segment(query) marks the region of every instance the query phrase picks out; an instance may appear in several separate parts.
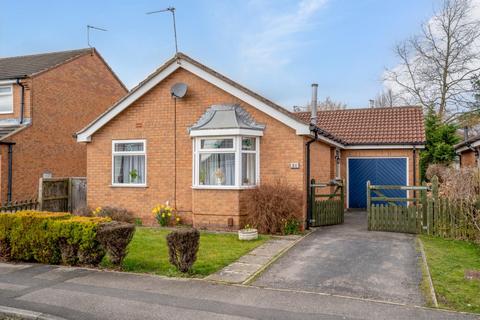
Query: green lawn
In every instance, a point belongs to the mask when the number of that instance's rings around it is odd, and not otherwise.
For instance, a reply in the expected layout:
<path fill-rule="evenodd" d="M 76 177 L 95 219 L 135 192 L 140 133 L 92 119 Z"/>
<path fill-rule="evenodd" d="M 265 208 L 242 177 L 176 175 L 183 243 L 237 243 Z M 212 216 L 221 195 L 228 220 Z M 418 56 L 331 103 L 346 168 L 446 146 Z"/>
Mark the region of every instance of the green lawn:
<path fill-rule="evenodd" d="M 129 252 L 122 265 L 122 270 L 131 272 L 150 273 L 169 276 L 185 276 L 176 270 L 168 261 L 168 249 L 166 243 L 166 235 L 172 231 L 159 228 L 155 228 L 137 227 L 134 237 L 129 246 Z M 215 233 L 201 232 L 200 241 L 200 245 L 196 261 L 191 272 L 188 276 L 199 277 L 204 277 L 219 270 L 263 243 L 269 238 L 266 236 L 260 236 L 258 240 L 252 241 L 239 241 L 236 234 Z M 103 266 L 108 267 L 108 262 L 104 262 Z"/>
<path fill-rule="evenodd" d="M 428 263 L 437 297 L 438 302 L 440 307 L 461 311 L 480 313 L 480 280 L 467 280 L 464 276 L 465 270 L 480 270 L 480 246 L 469 242 L 453 240 L 448 240 L 436 237 L 422 236 L 420 237 L 424 245 Z"/>

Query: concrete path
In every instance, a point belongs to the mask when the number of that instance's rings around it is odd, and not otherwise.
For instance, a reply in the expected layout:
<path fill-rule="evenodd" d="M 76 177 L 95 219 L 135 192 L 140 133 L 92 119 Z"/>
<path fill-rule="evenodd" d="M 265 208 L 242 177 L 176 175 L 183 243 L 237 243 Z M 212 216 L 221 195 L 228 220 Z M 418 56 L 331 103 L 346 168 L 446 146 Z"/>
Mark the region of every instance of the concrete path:
<path fill-rule="evenodd" d="M 230 320 L 251 319 L 273 319 L 277 320 L 290 319 L 306 320 L 339 319 L 434 319 L 438 320 L 455 319 L 479 319 L 473 315 L 447 312 L 402 305 L 383 303 L 311 293 L 222 284 L 202 280 L 170 279 L 152 276 L 41 265 L 20 265 L 0 264 L 0 306 L 30 310 L 44 315 L 42 319 L 50 319 L 46 314 L 67 319 L 167 319 L 171 320 L 182 319 L 226 319 Z M 0 312 L 6 308 L 0 307 Z"/>
<path fill-rule="evenodd" d="M 244 283 L 259 271 L 274 258 L 290 247 L 302 237 L 293 235 L 292 236 L 274 237 L 263 244 L 221 270 L 207 277 L 207 280 L 211 280 L 229 283 Z"/>
<path fill-rule="evenodd" d="M 277 288 L 284 288 L 341 295 L 417 305 L 424 305 L 424 299 L 419 287 L 422 278 L 420 261 L 422 257 L 416 248 L 415 236 L 406 234 L 367 231 L 366 212 L 351 212 L 346 214 L 344 224 L 340 225 L 320 228 L 298 243 L 283 256 L 270 266 L 253 284 L 257 286 Z"/>

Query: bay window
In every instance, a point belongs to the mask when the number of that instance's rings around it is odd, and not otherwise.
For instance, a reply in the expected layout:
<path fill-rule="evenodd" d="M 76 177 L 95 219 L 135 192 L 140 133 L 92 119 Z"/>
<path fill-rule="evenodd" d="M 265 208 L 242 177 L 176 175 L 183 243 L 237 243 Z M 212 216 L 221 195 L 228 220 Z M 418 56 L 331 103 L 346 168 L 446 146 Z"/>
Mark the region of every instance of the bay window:
<path fill-rule="evenodd" d="M 112 142 L 112 186 L 146 186 L 146 140 L 118 140 Z"/>
<path fill-rule="evenodd" d="M 253 137 L 234 136 L 232 137 L 198 137 L 194 138 L 194 187 L 217 188 L 238 188 L 251 186 L 255 186 L 259 180 L 259 165 L 258 160 L 259 142 L 259 138 Z"/>

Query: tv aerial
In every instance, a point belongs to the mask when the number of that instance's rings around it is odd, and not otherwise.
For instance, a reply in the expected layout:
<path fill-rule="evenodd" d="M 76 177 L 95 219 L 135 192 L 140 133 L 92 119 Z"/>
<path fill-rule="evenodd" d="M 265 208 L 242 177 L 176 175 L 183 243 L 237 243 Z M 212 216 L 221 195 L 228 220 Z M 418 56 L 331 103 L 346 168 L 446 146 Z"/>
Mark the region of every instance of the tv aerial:
<path fill-rule="evenodd" d="M 175 52 L 177 55 L 178 51 L 177 36 L 176 27 L 175 8 L 173 7 L 168 7 L 168 8 L 160 10 L 148 12 L 146 14 L 148 15 L 153 14 L 166 12 L 170 12 L 172 13 L 173 25 L 174 36 L 175 46 Z"/>
<path fill-rule="evenodd" d="M 105 32 L 109 30 L 106 30 L 106 29 L 90 25 L 88 25 L 86 26 L 87 30 L 87 43 L 89 48 L 92 49 L 92 53 L 93 51 L 93 47 L 90 42 L 90 31 L 91 29 Z"/>

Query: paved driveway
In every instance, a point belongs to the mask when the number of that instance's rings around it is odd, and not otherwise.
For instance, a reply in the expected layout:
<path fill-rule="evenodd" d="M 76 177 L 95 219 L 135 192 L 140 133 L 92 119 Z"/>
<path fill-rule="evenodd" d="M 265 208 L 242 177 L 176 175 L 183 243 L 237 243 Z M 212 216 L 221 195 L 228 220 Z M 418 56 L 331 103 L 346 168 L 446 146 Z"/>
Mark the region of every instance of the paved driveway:
<path fill-rule="evenodd" d="M 348 212 L 345 217 L 345 224 L 320 228 L 300 242 L 277 261 L 253 283 L 254 285 L 275 288 L 282 288 L 334 294 L 418 305 L 423 305 L 424 301 L 419 286 L 422 278 L 420 261 L 422 257 L 417 250 L 414 236 L 406 234 L 367 231 L 366 218 L 366 212 Z"/>

